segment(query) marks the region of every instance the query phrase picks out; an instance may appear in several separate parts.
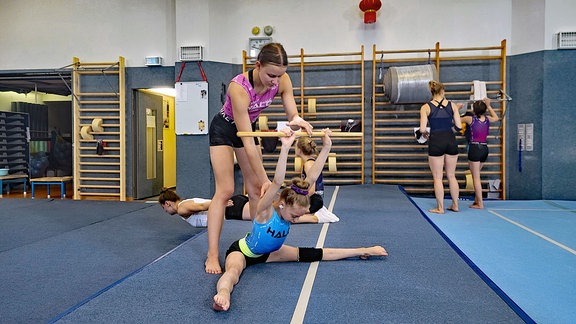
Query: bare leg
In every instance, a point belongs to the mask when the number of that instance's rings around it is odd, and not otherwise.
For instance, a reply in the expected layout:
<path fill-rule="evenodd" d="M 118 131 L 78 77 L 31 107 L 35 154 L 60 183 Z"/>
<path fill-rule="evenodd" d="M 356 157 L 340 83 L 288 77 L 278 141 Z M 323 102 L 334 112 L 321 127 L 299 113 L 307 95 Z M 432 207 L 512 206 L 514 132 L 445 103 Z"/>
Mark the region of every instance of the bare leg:
<path fill-rule="evenodd" d="M 441 214 L 444 214 L 444 208 L 443 204 L 444 200 L 444 186 L 442 181 L 443 177 L 444 160 L 444 156 L 429 156 L 428 159 L 430 168 L 432 173 L 434 184 L 434 188 L 435 196 L 437 203 L 437 207 L 429 210 L 429 212 Z"/>
<path fill-rule="evenodd" d="M 244 206 L 248 205 L 250 218 L 248 219 L 252 219 L 256 213 L 256 209 L 260 198 L 260 191 L 262 184 L 258 180 L 255 172 L 252 168 L 249 161 L 248 157 L 244 149 L 235 149 L 236 156 L 241 169 L 242 174 L 246 192 L 249 198 L 249 202 Z"/>
<path fill-rule="evenodd" d="M 388 254 L 386 250 L 381 246 L 371 246 L 373 247 L 353 248 L 324 248 L 322 261 L 330 261 L 337 260 L 354 257 L 359 257 L 362 259 L 367 259 L 371 256 L 387 256 Z"/>
<path fill-rule="evenodd" d="M 322 261 L 332 261 L 355 257 L 359 257 L 363 259 L 367 259 L 371 256 L 387 256 L 388 254 L 386 250 L 381 246 L 371 246 L 373 247 L 349 248 L 323 248 L 323 254 Z M 298 261 L 298 248 L 286 245 L 282 245 L 280 249 L 271 253 L 267 261 L 268 262 L 293 262 Z"/>
<path fill-rule="evenodd" d="M 217 293 L 213 299 L 214 301 L 213 306 L 214 310 L 221 311 L 226 311 L 230 308 L 231 294 L 234 287 L 238 282 L 241 274 L 246 266 L 244 255 L 239 252 L 231 252 L 226 259 L 226 270 L 218 281 L 217 286 Z"/>
<path fill-rule="evenodd" d="M 248 202 L 244 205 L 242 213 L 242 220 L 252 220 L 252 218 L 250 212 L 250 202 Z"/>
<path fill-rule="evenodd" d="M 208 210 L 208 247 L 207 258 L 205 264 L 205 272 L 213 274 L 218 274 L 222 272 L 219 262 L 219 239 L 224 220 L 224 215 L 227 202 L 232 195 L 234 190 L 234 172 L 233 153 L 232 148 L 225 146 L 212 146 L 210 149 L 211 160 L 215 178 L 216 188 L 212 201 Z"/>
<path fill-rule="evenodd" d="M 480 173 L 483 163 L 479 162 L 469 162 L 469 167 L 472 174 L 475 197 L 474 203 L 469 208 L 483 209 L 483 197 Z"/>
<path fill-rule="evenodd" d="M 452 205 L 448 209 L 455 212 L 459 211 L 458 203 L 459 199 L 459 185 L 456 178 L 455 174 L 457 163 L 458 155 L 445 155 L 445 170 L 449 185 L 449 189 L 451 196 L 452 201 Z"/>

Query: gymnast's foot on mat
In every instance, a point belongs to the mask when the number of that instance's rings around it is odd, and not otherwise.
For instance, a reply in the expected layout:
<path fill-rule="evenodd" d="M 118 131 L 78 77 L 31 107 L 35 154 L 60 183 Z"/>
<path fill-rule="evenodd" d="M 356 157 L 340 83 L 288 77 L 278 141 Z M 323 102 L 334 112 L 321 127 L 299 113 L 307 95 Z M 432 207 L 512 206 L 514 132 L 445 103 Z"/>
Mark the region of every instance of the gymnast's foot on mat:
<path fill-rule="evenodd" d="M 365 251 L 359 258 L 363 260 L 367 260 L 371 256 L 387 256 L 388 254 L 386 250 L 381 246 L 375 246 L 367 248 L 364 249 Z"/>
<path fill-rule="evenodd" d="M 447 209 L 454 212 L 458 212 L 459 210 L 458 206 L 457 204 L 453 204 L 448 208 Z"/>
<path fill-rule="evenodd" d="M 205 262 L 205 269 L 206 273 L 213 274 L 218 274 L 222 273 L 221 266 L 220 266 L 218 257 L 211 257 L 209 254 Z"/>
<path fill-rule="evenodd" d="M 230 293 L 228 289 L 227 288 L 223 288 L 218 291 L 218 292 L 214 297 L 213 309 L 217 311 L 226 311 L 229 309 L 230 305 Z"/>
<path fill-rule="evenodd" d="M 442 208 L 436 207 L 437 208 L 430 209 L 429 212 L 434 213 L 440 214 L 444 214 L 444 210 Z"/>
<path fill-rule="evenodd" d="M 479 209 L 483 209 L 483 205 L 481 204 L 479 204 L 475 202 L 474 204 L 473 202 L 473 204 L 468 207 L 470 208 Z"/>

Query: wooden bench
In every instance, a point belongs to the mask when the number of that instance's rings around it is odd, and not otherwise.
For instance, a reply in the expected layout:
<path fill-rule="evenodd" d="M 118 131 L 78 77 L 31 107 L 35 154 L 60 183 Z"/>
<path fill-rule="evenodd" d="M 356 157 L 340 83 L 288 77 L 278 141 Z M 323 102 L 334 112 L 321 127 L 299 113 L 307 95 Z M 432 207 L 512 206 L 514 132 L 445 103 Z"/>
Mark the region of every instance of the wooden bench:
<path fill-rule="evenodd" d="M 66 190 L 65 183 L 72 181 L 73 177 L 71 176 L 65 176 L 63 177 L 46 177 L 36 178 L 30 179 L 32 190 L 32 198 L 34 198 L 35 192 L 35 185 L 47 185 L 47 198 L 50 198 L 50 185 L 60 185 L 61 189 L 61 199 L 64 199 L 66 195 Z"/>
<path fill-rule="evenodd" d="M 24 196 L 26 196 L 26 191 L 28 179 L 28 175 L 24 174 L 11 174 L 13 175 L 0 176 L 0 198 L 2 198 L 4 185 L 5 183 L 7 186 L 7 193 L 10 193 L 10 184 L 13 183 L 22 183 L 24 186 Z"/>

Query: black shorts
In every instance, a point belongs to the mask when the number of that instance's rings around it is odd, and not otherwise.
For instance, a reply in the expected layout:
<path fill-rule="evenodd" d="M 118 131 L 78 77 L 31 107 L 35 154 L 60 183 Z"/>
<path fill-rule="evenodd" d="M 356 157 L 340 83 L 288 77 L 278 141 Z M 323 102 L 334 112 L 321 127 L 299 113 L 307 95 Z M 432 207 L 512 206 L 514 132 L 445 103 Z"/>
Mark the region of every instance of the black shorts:
<path fill-rule="evenodd" d="M 489 151 L 488 147 L 486 143 L 470 143 L 468 147 L 468 160 L 474 162 L 482 162 L 482 163 L 486 161 L 489 153 Z"/>
<path fill-rule="evenodd" d="M 270 254 L 271 253 L 266 253 L 257 258 L 255 258 L 249 257 L 243 254 L 245 258 L 246 262 L 246 267 L 257 264 L 266 262 Z M 226 253 L 226 257 L 232 252 L 238 251 L 238 252 L 242 253 L 242 252 L 239 245 L 239 240 L 233 242 L 230 246 Z"/>
<path fill-rule="evenodd" d="M 323 197 L 317 193 L 315 193 L 311 195 L 309 199 L 310 201 L 309 213 L 314 213 L 321 209 L 323 206 Z"/>
<path fill-rule="evenodd" d="M 235 122 L 224 115 L 220 112 L 215 115 L 210 124 L 209 129 L 209 134 L 210 146 L 230 146 L 236 148 L 243 148 L 243 143 L 241 138 L 236 135 L 238 131 Z M 253 137 L 256 145 L 260 145 L 257 137 Z M 252 130 L 255 131 L 256 127 L 256 121 L 252 125 Z"/>
<path fill-rule="evenodd" d="M 233 206 L 227 207 L 226 206 L 225 213 L 225 219 L 234 220 L 242 220 L 243 209 L 246 204 L 249 200 L 248 196 L 242 195 L 236 195 L 229 198 L 233 201 Z"/>
<path fill-rule="evenodd" d="M 431 133 L 428 142 L 428 156 L 442 156 L 446 154 L 449 155 L 458 155 L 458 148 L 456 140 L 454 133 L 450 131 L 444 132 L 437 132 Z"/>

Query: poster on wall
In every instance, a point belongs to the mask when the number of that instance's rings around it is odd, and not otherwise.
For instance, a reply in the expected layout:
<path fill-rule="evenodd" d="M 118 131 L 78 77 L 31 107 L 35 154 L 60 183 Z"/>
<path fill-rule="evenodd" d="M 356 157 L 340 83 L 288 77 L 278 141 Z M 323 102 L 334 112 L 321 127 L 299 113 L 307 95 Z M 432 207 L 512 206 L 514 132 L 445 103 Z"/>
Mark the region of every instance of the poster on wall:
<path fill-rule="evenodd" d="M 204 81 L 198 81 L 196 82 L 179 82 L 175 84 L 176 95 L 175 112 L 175 131 L 177 135 L 204 135 L 208 134 L 208 83 Z"/>

